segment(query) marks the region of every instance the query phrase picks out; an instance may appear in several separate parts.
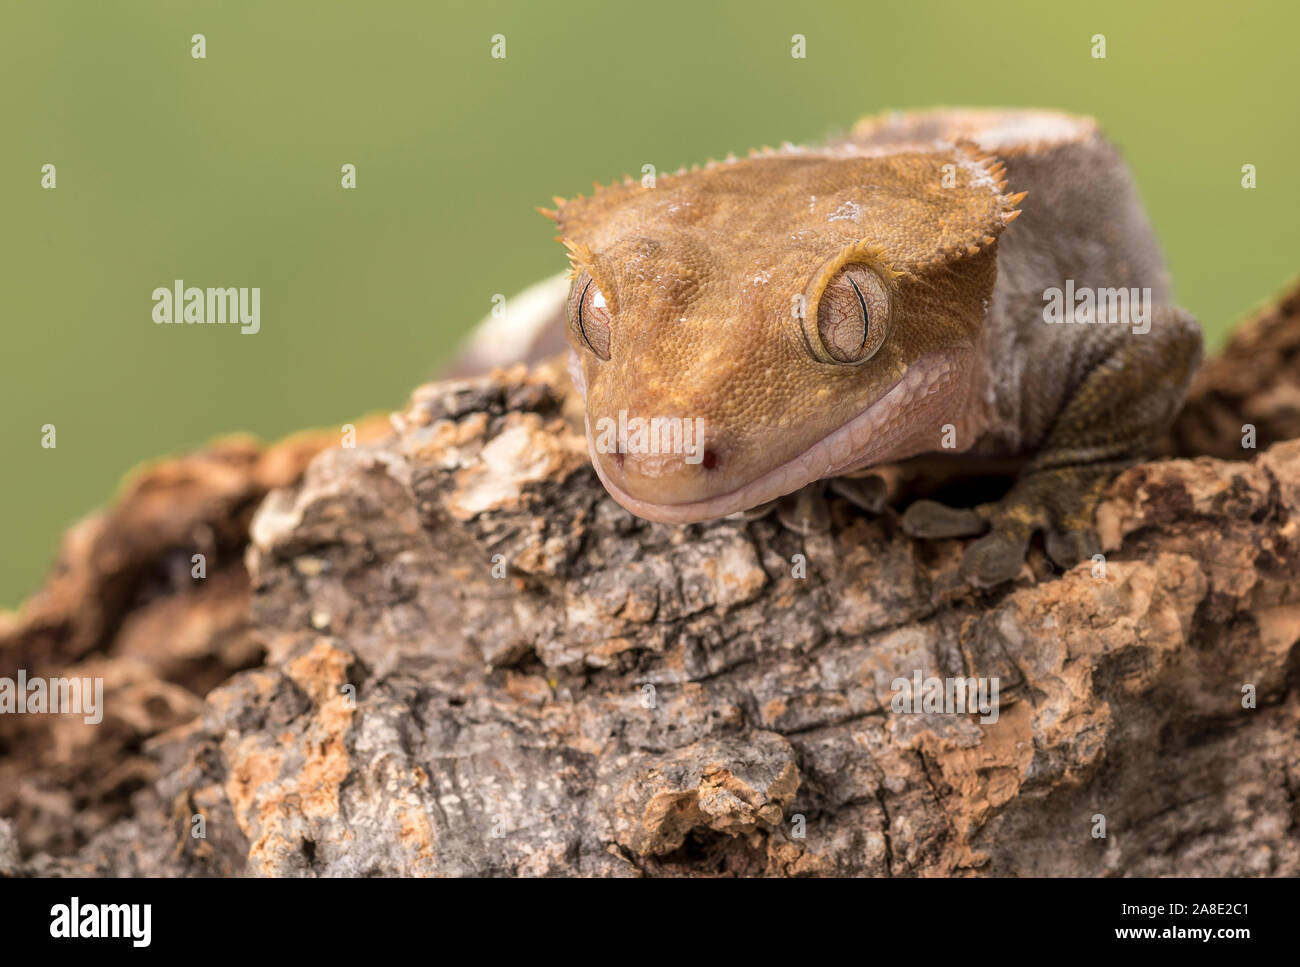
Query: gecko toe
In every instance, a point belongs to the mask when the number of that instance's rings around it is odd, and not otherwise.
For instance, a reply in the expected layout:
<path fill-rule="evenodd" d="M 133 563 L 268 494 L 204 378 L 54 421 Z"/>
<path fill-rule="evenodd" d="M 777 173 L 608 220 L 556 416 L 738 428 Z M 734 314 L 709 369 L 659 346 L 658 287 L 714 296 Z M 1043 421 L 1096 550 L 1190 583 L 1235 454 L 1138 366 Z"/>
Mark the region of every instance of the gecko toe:
<path fill-rule="evenodd" d="M 776 511 L 777 517 L 781 524 L 793 532 L 805 536 L 826 532 L 830 527 L 830 516 L 824 493 L 824 484 L 819 481 L 777 500 Z"/>
<path fill-rule="evenodd" d="M 1045 535 L 1045 548 L 1048 556 L 1055 565 L 1064 570 L 1068 570 L 1083 560 L 1090 559 L 1100 552 L 1100 545 L 1095 534 L 1089 530 L 1064 530 L 1052 528 Z"/>
<path fill-rule="evenodd" d="M 838 496 L 842 497 L 869 514 L 881 514 L 888 505 L 888 487 L 886 481 L 878 474 L 864 477 L 854 478 L 833 478 L 829 484 L 829 489 Z"/>
<path fill-rule="evenodd" d="M 988 530 L 988 521 L 974 510 L 965 508 L 953 508 L 931 500 L 920 500 L 909 506 L 902 518 L 902 526 L 905 533 L 914 538 L 935 539 L 966 537 L 982 534 Z"/>
<path fill-rule="evenodd" d="M 1026 558 L 1031 531 L 1019 529 L 1002 528 L 996 530 L 971 544 L 964 552 L 959 572 L 963 579 L 980 588 L 990 588 L 1011 580 L 1020 572 Z"/>

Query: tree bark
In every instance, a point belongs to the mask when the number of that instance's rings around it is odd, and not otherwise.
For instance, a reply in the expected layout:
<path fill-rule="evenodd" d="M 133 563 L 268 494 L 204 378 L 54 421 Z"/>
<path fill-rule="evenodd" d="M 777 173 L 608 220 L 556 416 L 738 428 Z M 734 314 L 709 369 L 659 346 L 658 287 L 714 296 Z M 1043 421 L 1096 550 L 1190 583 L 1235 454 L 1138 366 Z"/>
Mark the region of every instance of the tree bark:
<path fill-rule="evenodd" d="M 901 533 L 896 506 L 874 517 L 834 498 L 831 531 L 804 539 L 769 519 L 671 527 L 637 520 L 608 499 L 588 464 L 568 381 L 556 365 L 419 388 L 400 415 L 364 424 L 355 449 L 317 433 L 269 447 L 234 440 L 142 471 L 110 509 L 70 530 L 55 574 L 20 614 L 0 619 L 0 675 L 103 677 L 105 722 L 90 727 L 74 716 L 0 716 L 0 873 L 48 875 L 1300 875 L 1300 292 L 1298 288 L 1243 325 L 1223 353 L 1204 367 L 1161 459 L 1132 468 L 1114 482 L 1098 515 L 1106 559 L 1057 574 L 1036 549 L 1016 583 L 979 593 L 956 581 L 962 541 L 914 542 Z M 916 678 L 998 681 L 997 716 L 899 709 Z M 192 578 L 194 554 L 204 554 L 206 578 Z"/>

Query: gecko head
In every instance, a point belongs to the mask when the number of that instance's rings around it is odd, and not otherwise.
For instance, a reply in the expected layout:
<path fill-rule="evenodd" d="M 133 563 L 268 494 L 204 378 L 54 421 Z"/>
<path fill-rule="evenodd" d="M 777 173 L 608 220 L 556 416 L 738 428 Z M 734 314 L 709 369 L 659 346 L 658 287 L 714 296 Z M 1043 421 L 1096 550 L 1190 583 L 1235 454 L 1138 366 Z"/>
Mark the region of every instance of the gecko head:
<path fill-rule="evenodd" d="M 585 394 L 590 455 L 603 483 L 620 504 L 642 517 L 671 522 L 705 520 L 757 506 L 823 477 L 940 448 L 942 426 L 960 423 L 996 273 L 995 241 L 1022 197 L 1006 195 L 1000 164 L 963 143 L 880 153 L 773 151 L 659 178 L 653 187 L 630 181 L 560 204 L 554 216 L 573 265 L 567 324 L 575 381 Z"/>

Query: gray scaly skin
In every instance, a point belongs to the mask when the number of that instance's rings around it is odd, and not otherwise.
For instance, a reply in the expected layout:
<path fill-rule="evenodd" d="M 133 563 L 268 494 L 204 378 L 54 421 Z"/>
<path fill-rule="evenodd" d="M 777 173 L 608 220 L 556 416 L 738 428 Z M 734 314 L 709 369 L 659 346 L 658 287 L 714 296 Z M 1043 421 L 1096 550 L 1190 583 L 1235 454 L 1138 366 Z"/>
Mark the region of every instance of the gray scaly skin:
<path fill-rule="evenodd" d="M 1021 219 L 999 240 L 998 273 L 990 314 L 989 351 L 985 359 L 1003 432 L 991 434 L 973 449 L 998 454 L 1032 452 L 1011 491 L 998 502 L 962 512 L 925 500 L 910 505 L 903 519 L 908 534 L 925 538 L 983 536 L 966 548 L 962 571 L 976 584 L 991 587 L 1017 574 L 1033 533 L 1044 531 L 1047 555 L 1064 568 L 1098 552 L 1092 518 L 1101 491 L 1118 470 L 1148 453 L 1179 411 L 1203 348 L 1200 329 L 1192 315 L 1173 305 L 1167 269 L 1126 167 L 1113 147 L 1095 133 L 1081 142 L 1011 149 L 996 142 L 986 145 L 1005 160 L 1008 184 L 1028 193 Z M 1062 287 L 1069 278 L 1076 289 L 1150 288 L 1150 330 L 1139 334 L 1129 319 L 1115 324 L 1044 323 L 1045 289 Z M 910 123 L 904 119 L 880 124 L 878 137 L 887 138 Z M 922 115 L 910 125 L 942 127 L 944 115 Z M 975 115 L 974 127 L 989 121 Z"/>

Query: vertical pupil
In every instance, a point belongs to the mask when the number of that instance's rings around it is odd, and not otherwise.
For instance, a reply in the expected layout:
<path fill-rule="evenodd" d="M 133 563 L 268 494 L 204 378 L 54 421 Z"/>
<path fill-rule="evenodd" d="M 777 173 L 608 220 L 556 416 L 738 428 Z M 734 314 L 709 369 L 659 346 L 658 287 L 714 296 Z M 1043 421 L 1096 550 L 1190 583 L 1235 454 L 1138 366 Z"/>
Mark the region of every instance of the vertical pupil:
<path fill-rule="evenodd" d="M 592 281 L 589 279 L 584 287 L 579 300 L 578 309 L 578 322 L 581 335 L 589 347 L 591 343 L 587 336 L 585 329 L 583 314 L 583 310 Z"/>
<path fill-rule="evenodd" d="M 856 283 L 851 277 L 847 277 L 850 283 L 858 300 L 861 310 L 863 322 L 863 329 L 862 344 L 857 348 L 861 349 L 866 344 L 870 321 L 868 311 L 862 294 Z"/>

